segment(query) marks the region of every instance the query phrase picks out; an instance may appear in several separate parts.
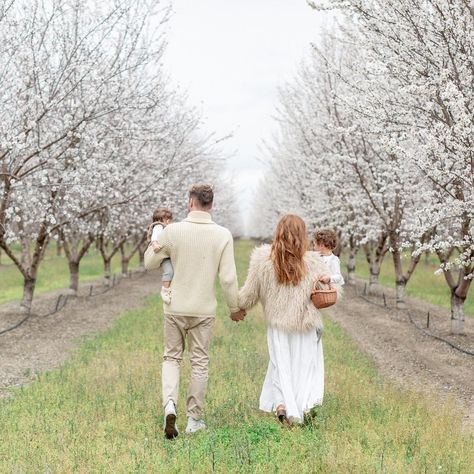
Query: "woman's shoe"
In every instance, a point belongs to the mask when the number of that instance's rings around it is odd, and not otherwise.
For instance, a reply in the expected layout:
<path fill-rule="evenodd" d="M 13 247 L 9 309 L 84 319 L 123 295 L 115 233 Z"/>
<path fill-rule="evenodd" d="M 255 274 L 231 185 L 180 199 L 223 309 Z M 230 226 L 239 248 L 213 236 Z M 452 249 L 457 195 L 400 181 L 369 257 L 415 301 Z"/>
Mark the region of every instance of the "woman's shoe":
<path fill-rule="evenodd" d="M 285 423 L 285 422 L 289 423 L 289 421 L 287 417 L 286 409 L 284 405 L 279 405 L 276 410 L 276 414 L 278 418 L 281 423 Z"/>

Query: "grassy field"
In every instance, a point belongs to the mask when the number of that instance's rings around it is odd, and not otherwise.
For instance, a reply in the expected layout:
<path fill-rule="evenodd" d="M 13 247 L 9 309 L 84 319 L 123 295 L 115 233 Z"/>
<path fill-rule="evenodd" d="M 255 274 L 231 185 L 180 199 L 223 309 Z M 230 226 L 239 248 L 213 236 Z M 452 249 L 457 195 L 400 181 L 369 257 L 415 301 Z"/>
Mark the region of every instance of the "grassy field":
<path fill-rule="evenodd" d="M 145 308 L 128 312 L 105 334 L 85 341 L 69 363 L 59 369 L 43 374 L 30 386 L 17 390 L 12 398 L 0 402 L 0 473 L 135 473 L 232 472 L 265 473 L 269 472 L 334 473 L 469 473 L 474 472 L 474 437 L 461 433 L 460 422 L 449 406 L 440 411 L 432 409 L 428 400 L 395 388 L 380 377 L 366 357 L 362 355 L 337 325 L 327 320 L 324 341 L 326 372 L 326 400 L 310 424 L 290 431 L 280 426 L 271 416 L 262 414 L 257 410 L 259 393 L 267 363 L 266 335 L 260 309 L 253 311 L 246 322 L 238 325 L 229 320 L 220 296 L 219 313 L 213 342 L 206 416 L 209 429 L 192 437 L 183 435 L 173 442 L 163 439 L 160 400 L 160 362 L 162 351 L 162 312 L 158 298 L 151 298 Z M 251 246 L 250 242 L 238 242 L 237 257 L 241 283 L 244 277 Z M 185 399 L 185 382 L 189 373 L 189 363 L 185 360 L 181 399 Z M 179 428 L 184 429 L 185 420 L 182 403 L 179 408 Z"/>
<path fill-rule="evenodd" d="M 442 274 L 438 275 L 434 274 L 438 267 L 435 259 L 430 259 L 427 263 L 423 258 L 416 269 L 407 286 L 407 294 L 424 300 L 448 309 L 450 308 L 450 293 Z M 381 271 L 379 280 L 382 285 L 389 288 L 395 288 L 395 280 L 393 266 L 393 262 L 390 254 L 387 254 L 384 260 Z M 357 256 L 356 271 L 357 276 L 368 280 L 369 276 L 369 267 L 364 255 L 360 254 Z M 471 288 L 465 303 L 465 310 L 468 315 L 474 316 L 474 288 Z"/>
<path fill-rule="evenodd" d="M 69 273 L 67 261 L 64 256 L 57 256 L 55 246 L 50 246 L 46 252 L 45 259 L 40 266 L 35 295 L 54 290 L 65 288 L 69 287 Z M 0 304 L 5 302 L 17 300 L 21 299 L 22 295 L 23 280 L 22 276 L 15 266 L 11 263 L 6 255 L 2 255 L 2 265 L 0 265 Z M 103 275 L 103 266 L 101 258 L 97 251 L 93 249 L 82 259 L 80 270 L 80 282 L 93 280 L 99 278 Z M 120 272 L 120 255 L 117 253 L 112 262 L 112 273 Z M 130 269 L 138 267 L 138 256 L 135 256 L 130 263 Z"/>

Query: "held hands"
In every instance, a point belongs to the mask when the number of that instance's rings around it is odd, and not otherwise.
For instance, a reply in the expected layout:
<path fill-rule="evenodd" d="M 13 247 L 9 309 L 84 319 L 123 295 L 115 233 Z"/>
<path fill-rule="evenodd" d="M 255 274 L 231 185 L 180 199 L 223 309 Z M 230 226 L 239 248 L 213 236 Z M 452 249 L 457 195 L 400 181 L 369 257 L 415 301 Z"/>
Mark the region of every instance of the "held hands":
<path fill-rule="evenodd" d="M 319 281 L 324 284 L 329 284 L 330 282 L 330 276 L 326 275 L 321 275 L 318 280 Z"/>
<path fill-rule="evenodd" d="M 237 322 L 242 321 L 245 319 L 246 315 L 246 311 L 242 309 L 237 312 L 231 313 L 230 317 L 233 321 Z"/>

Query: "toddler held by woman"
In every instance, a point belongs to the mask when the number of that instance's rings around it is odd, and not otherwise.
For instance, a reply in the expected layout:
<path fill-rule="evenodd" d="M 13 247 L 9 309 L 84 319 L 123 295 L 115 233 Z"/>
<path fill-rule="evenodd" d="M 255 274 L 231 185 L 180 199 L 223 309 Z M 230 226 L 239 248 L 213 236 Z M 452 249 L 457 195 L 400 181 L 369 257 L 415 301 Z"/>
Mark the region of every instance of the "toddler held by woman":
<path fill-rule="evenodd" d="M 328 284 L 330 283 L 338 285 L 344 285 L 344 280 L 340 268 L 340 261 L 338 257 L 332 253 L 337 246 L 338 242 L 337 233 L 331 229 L 321 229 L 314 232 L 314 250 L 319 253 L 320 256 L 329 269 L 330 271 L 330 275 L 320 279 L 321 283 Z"/>

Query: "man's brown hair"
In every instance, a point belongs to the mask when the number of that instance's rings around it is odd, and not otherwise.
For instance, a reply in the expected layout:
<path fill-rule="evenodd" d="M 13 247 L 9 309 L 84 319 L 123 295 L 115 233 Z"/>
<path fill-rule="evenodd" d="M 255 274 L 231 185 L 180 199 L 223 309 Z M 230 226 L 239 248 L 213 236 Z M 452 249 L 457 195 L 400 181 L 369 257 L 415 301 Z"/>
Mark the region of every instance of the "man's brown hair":
<path fill-rule="evenodd" d="M 214 195 L 213 191 L 212 186 L 205 184 L 198 184 L 192 186 L 189 192 L 189 198 L 195 198 L 201 207 L 205 209 L 208 209 L 212 207 Z"/>
<path fill-rule="evenodd" d="M 333 250 L 337 247 L 338 239 L 337 235 L 335 231 L 331 229 L 321 229 L 314 232 L 314 242 L 317 244 L 322 245 L 331 250 Z"/>

